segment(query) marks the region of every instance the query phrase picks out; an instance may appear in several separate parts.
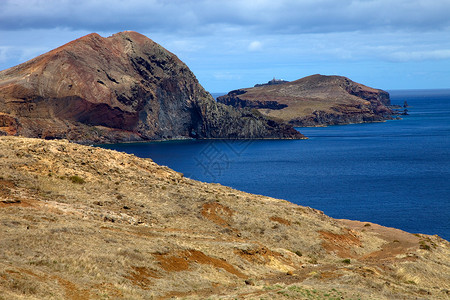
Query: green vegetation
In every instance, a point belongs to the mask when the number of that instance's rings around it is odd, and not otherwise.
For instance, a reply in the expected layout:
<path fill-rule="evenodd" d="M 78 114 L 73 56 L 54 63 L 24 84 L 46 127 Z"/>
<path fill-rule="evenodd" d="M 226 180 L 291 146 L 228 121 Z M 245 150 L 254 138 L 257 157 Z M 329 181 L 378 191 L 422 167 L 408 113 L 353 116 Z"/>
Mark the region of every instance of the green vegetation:
<path fill-rule="evenodd" d="M 430 245 L 426 244 L 424 241 L 420 241 L 420 245 L 419 248 L 425 250 L 431 251 L 431 249 Z"/>
<path fill-rule="evenodd" d="M 70 176 L 69 179 L 72 183 L 79 184 L 84 184 L 85 182 L 85 180 L 81 177 L 77 175 L 72 175 L 74 176 Z"/>
<path fill-rule="evenodd" d="M 344 259 L 343 261 L 342 259 L 342 263 L 349 264 L 351 263 L 351 260 L 349 259 Z"/>

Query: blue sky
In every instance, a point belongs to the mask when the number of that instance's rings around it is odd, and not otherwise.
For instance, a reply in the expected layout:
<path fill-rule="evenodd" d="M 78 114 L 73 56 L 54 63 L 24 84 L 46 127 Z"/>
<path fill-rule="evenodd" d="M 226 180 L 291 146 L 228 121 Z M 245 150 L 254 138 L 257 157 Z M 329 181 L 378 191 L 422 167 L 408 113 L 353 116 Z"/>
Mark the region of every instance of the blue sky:
<path fill-rule="evenodd" d="M 252 86 L 257 83 L 266 82 L 274 77 L 292 81 L 312 74 L 342 75 L 361 83 L 381 89 L 407 89 L 450 88 L 450 0 L 240 0 L 107 0 L 0 0 L 0 70 L 16 65 L 88 33 L 96 32 L 105 37 L 120 31 L 135 30 L 147 36 L 175 54 L 189 66 L 204 87 L 211 92 L 227 92 L 234 89 Z"/>

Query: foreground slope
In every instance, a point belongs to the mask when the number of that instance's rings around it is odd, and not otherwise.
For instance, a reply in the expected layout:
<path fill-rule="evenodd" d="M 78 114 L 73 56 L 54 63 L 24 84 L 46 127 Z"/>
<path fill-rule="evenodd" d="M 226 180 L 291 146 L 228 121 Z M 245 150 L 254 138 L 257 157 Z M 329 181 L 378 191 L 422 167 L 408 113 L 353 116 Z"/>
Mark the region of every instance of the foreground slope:
<path fill-rule="evenodd" d="M 146 159 L 114 151 L 84 146 L 67 142 L 0 136 L 0 299 L 140 299 L 180 297 L 194 298 L 269 299 L 277 298 L 322 299 L 448 299 L 450 287 L 450 247 L 448 242 L 436 236 L 416 235 L 370 223 L 332 219 L 319 211 L 280 200 L 249 194 L 216 184 L 207 184 L 186 178 L 181 174 Z"/>
<path fill-rule="evenodd" d="M 210 94 L 205 91 L 189 68 L 174 55 L 148 38 L 136 32 L 126 31 L 104 38 L 96 34 L 89 34 L 15 67 L 0 72 L 0 134 L 20 135 L 29 137 L 52 138 L 64 138 L 82 143 L 100 143 L 139 140 L 193 138 L 302 138 L 302 135 L 291 127 L 267 119 L 250 111 L 242 111 L 216 103 Z"/>
<path fill-rule="evenodd" d="M 317 74 L 294 81 L 280 84 L 268 84 L 232 91 L 226 95 L 218 98 L 219 102 L 236 107 L 257 108 L 263 115 L 297 126 L 313 126 L 334 125 L 380 121 L 392 118 L 393 112 L 387 107 L 391 104 L 389 94 L 385 91 L 368 87 L 341 76 L 326 76 Z"/>

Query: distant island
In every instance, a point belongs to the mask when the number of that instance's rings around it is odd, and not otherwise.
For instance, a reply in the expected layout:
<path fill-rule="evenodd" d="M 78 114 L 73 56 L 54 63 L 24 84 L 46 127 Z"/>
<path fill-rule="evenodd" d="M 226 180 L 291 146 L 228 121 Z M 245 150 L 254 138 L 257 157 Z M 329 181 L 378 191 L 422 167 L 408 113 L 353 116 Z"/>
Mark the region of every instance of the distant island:
<path fill-rule="evenodd" d="M 217 98 L 218 102 L 237 108 L 250 108 L 257 109 L 261 114 L 274 120 L 301 127 L 306 126 L 321 126 L 383 121 L 394 118 L 397 113 L 390 108 L 390 97 L 388 92 L 379 89 L 375 89 L 353 81 L 343 76 L 328 76 L 317 74 L 290 82 L 274 79 L 265 84 L 258 84 L 251 88 L 246 88 L 232 91 L 225 95 Z"/>

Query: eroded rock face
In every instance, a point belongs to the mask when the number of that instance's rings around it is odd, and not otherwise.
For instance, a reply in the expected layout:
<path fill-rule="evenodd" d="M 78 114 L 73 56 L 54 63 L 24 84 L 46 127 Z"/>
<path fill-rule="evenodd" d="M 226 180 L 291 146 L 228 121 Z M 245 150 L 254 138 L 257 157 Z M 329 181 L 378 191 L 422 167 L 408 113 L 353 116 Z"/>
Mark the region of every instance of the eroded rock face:
<path fill-rule="evenodd" d="M 300 134 L 291 127 L 271 121 L 260 115 L 255 115 L 249 111 L 244 112 L 216 103 L 209 93 L 204 90 L 188 67 L 173 54 L 146 37 L 136 32 L 121 32 L 105 39 L 96 33 L 87 35 L 15 67 L 0 72 L 0 112 L 4 115 L 1 119 L 8 120 L 8 128 L 0 129 L 5 134 L 16 134 L 30 137 L 53 138 L 64 138 L 83 143 L 115 142 L 141 140 L 187 138 L 303 138 Z"/>
<path fill-rule="evenodd" d="M 312 75 L 295 81 L 274 85 L 260 85 L 250 88 L 236 90 L 218 98 L 218 102 L 235 107 L 248 107 L 257 108 L 263 115 L 297 126 L 312 126 L 333 125 L 381 121 L 392 118 L 393 112 L 389 107 L 390 103 L 389 94 L 385 91 L 368 87 L 341 76 Z"/>

